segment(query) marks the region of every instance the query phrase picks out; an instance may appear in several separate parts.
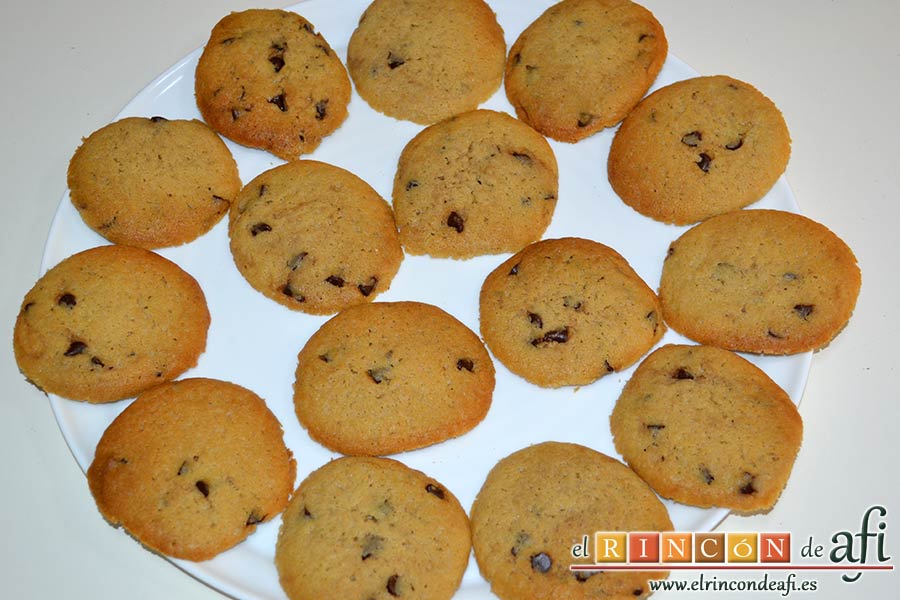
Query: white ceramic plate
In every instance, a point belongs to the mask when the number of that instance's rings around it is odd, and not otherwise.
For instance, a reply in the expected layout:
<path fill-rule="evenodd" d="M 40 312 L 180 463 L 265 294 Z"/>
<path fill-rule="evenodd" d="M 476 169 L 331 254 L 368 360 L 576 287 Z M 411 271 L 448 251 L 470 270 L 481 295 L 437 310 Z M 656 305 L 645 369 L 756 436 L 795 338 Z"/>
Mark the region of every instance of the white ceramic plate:
<path fill-rule="evenodd" d="M 298 463 L 298 481 L 336 455 L 312 441 L 299 425 L 293 411 L 292 388 L 297 352 L 326 319 L 288 310 L 251 289 L 233 265 L 228 246 L 225 220 L 191 244 L 159 251 L 192 274 L 205 290 L 212 318 L 207 349 L 196 368 L 185 374 L 231 380 L 260 394 L 285 427 L 285 438 Z M 576 442 L 615 456 L 607 417 L 633 368 L 584 387 L 546 390 L 527 383 L 496 363 L 497 381 L 492 408 L 484 421 L 465 436 L 425 449 L 404 453 L 395 457 L 443 482 L 468 510 L 490 468 L 500 459 L 527 445 L 548 440 Z M 657 288 L 666 247 L 686 229 L 654 222 L 622 204 L 606 180 L 606 157 L 614 133 L 609 129 L 575 145 L 550 141 L 559 162 L 560 180 L 557 209 L 545 238 L 576 236 L 597 240 L 618 250 L 652 288 Z M 350 117 L 308 157 L 341 166 L 363 178 L 385 198 L 390 199 L 393 175 L 402 148 L 422 127 L 377 114 L 356 94 L 349 105 Z M 477 294 L 486 275 L 509 255 L 458 261 L 407 256 L 389 290 L 378 301 L 415 300 L 436 304 L 478 332 Z M 260 526 L 245 542 L 207 562 L 171 561 L 224 594 L 243 599 L 284 599 L 272 558 L 280 518 Z M 193 96 L 193 74 L 200 52 L 198 48 L 138 94 L 117 117 L 162 115 L 168 118 L 200 118 Z M 51 396 L 50 401 L 63 434 L 82 470 L 88 467 L 102 432 L 130 401 L 94 406 Z M 369 0 L 308 0 L 291 8 L 311 21 L 345 62 L 349 37 Z M 42 272 L 79 250 L 108 243 L 84 224 L 66 194 L 62 199 L 49 233 L 42 262 Z M 750 357 L 799 403 L 812 354 L 787 357 Z M 510 46 L 520 32 L 554 1 L 490 0 Z M 703 510 L 666 502 L 676 530 L 708 531 L 727 515 L 726 509 Z M 283 162 L 270 154 L 229 143 L 244 182 Z M 488 584 L 480 577 L 473 557 L 456 598 L 491 598 Z M 791 191 L 783 177 L 755 207 L 798 210 Z M 671 55 L 653 89 L 697 74 Z M 514 113 L 501 88 L 483 107 Z M 660 344 L 686 340 L 669 331 Z"/>

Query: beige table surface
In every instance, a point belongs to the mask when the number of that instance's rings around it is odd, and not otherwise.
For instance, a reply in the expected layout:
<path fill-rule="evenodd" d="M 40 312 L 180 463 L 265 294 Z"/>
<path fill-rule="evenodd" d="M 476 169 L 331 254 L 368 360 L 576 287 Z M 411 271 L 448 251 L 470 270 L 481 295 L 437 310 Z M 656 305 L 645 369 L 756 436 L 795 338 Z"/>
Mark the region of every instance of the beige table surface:
<path fill-rule="evenodd" d="M 823 543 L 840 530 L 858 531 L 863 511 L 876 504 L 887 508 L 886 553 L 900 553 L 900 510 L 897 461 L 900 418 L 896 346 L 900 333 L 898 313 L 898 234 L 900 195 L 900 4 L 892 0 L 715 1 L 707 0 L 646 0 L 646 4 L 666 27 L 671 51 L 702 74 L 725 73 L 757 85 L 780 106 L 791 129 L 794 150 L 786 175 L 803 212 L 843 236 L 859 257 L 864 281 L 856 312 L 849 326 L 829 348 L 815 356 L 800 410 L 805 421 L 805 438 L 790 483 L 776 507 L 766 515 L 726 518 L 720 531 L 791 531 L 796 545 L 810 536 Z M 0 160 L 3 215 L 0 242 L 4 279 L 0 292 L 0 482 L 0 532 L 0 597 L 12 599 L 221 598 L 219 594 L 147 551 L 99 517 L 80 470 L 60 434 L 46 397 L 25 381 L 16 368 L 11 349 L 12 328 L 22 297 L 37 278 L 44 240 L 65 186 L 66 165 L 80 138 L 107 123 L 146 84 L 205 41 L 212 24 L 229 11 L 255 6 L 279 6 L 280 2 L 231 0 L 197 2 L 117 0 L 5 2 L 0 27 L 0 72 L 3 131 Z M 837 573 L 803 573 L 799 577 L 816 580 L 821 598 L 897 598 L 898 579 L 896 573 L 867 573 L 855 584 L 842 583 Z M 661 593 L 657 597 L 717 597 L 706 594 Z M 696 573 L 673 577 L 690 581 Z"/>

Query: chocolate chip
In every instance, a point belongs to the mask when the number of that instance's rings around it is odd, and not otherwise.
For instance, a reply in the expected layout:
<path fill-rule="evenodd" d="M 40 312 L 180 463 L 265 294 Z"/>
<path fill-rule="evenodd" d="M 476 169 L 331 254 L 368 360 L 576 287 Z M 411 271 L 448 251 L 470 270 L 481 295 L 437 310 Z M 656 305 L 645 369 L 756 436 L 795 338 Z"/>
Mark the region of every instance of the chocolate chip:
<path fill-rule="evenodd" d="M 527 166 L 531 166 L 533 161 L 532 157 L 526 153 L 514 152 L 516 151 L 510 153 L 516 160 L 522 164 Z"/>
<path fill-rule="evenodd" d="M 91 358 L 91 363 L 102 368 L 106 366 L 105 365 L 101 359 L 95 356 Z"/>
<path fill-rule="evenodd" d="M 77 304 L 75 296 L 70 293 L 66 293 L 58 297 L 57 304 L 66 308 L 73 308 Z"/>
<path fill-rule="evenodd" d="M 312 519 L 313 517 L 312 513 L 309 510 L 305 505 L 301 516 L 305 519 Z"/>
<path fill-rule="evenodd" d="M 604 363 L 605 368 L 608 373 L 611 373 L 615 371 L 615 368 L 607 361 L 609 360 L 605 360 Z"/>
<path fill-rule="evenodd" d="M 666 258 L 670 257 L 670 256 L 674 255 L 675 251 L 674 245 L 673 247 L 671 244 L 667 250 L 667 254 Z"/>
<path fill-rule="evenodd" d="M 462 233 L 464 229 L 464 220 L 459 214 L 455 212 L 451 212 L 447 219 L 447 226 L 454 229 L 459 233 Z"/>
<path fill-rule="evenodd" d="M 521 55 L 520 53 L 516 53 L 513 57 L 513 62 L 514 66 L 518 66 L 521 62 Z"/>
<path fill-rule="evenodd" d="M 377 277 L 372 276 L 367 283 L 362 284 L 358 284 L 357 288 L 364 297 L 368 297 L 375 289 L 377 285 L 378 281 Z"/>
<path fill-rule="evenodd" d="M 793 307 L 793 309 L 803 320 L 807 319 L 814 309 L 814 305 L 808 304 L 798 304 Z"/>
<path fill-rule="evenodd" d="M 273 66 L 276 73 L 280 72 L 284 66 L 285 62 L 281 54 L 275 54 L 277 55 L 270 56 L 268 60 Z"/>
<path fill-rule="evenodd" d="M 509 271 L 508 275 L 512 276 L 513 275 L 518 275 L 519 269 L 519 265 L 517 262 L 517 264 L 513 266 L 511 270 Z"/>
<path fill-rule="evenodd" d="M 578 311 L 582 309 L 583 305 L 581 301 L 576 300 L 569 296 L 565 296 L 563 299 L 563 305 L 568 308 L 572 308 L 573 310 Z"/>
<path fill-rule="evenodd" d="M 397 589 L 398 579 L 399 581 L 399 575 L 395 574 L 389 577 L 387 582 L 386 589 L 388 593 L 392 596 L 397 597 L 400 595 Z"/>
<path fill-rule="evenodd" d="M 652 323 L 653 331 L 655 334 L 659 325 L 656 313 L 656 311 L 650 311 L 645 318 Z"/>
<path fill-rule="evenodd" d="M 654 36 L 650 34 L 644 33 L 643 33 L 639 36 L 638 41 L 639 43 L 649 38 L 653 38 Z"/>
<path fill-rule="evenodd" d="M 783 335 L 770 329 L 767 331 L 767 335 L 772 338 L 777 339 L 784 339 Z"/>
<path fill-rule="evenodd" d="M 692 131 L 688 133 L 683 135 L 681 139 L 681 142 L 686 145 L 692 147 L 696 147 L 702 140 L 702 136 L 701 132 L 697 131 Z"/>
<path fill-rule="evenodd" d="M 367 374 L 374 383 L 379 384 L 389 379 L 386 374 L 390 371 L 389 367 L 378 367 L 380 368 L 370 369 L 366 371 Z"/>
<path fill-rule="evenodd" d="M 278 107 L 280 111 L 285 112 L 288 110 L 285 94 L 282 91 L 282 93 L 268 99 L 267 102 L 273 104 Z"/>
<path fill-rule="evenodd" d="M 393 70 L 402 65 L 405 64 L 405 60 L 399 56 L 395 56 L 392 52 L 389 52 L 387 59 L 389 68 Z"/>
<path fill-rule="evenodd" d="M 743 485 L 739 489 L 739 493 L 746 495 L 751 495 L 756 493 L 757 491 L 753 484 L 755 476 L 750 473 L 746 472 L 743 475 Z"/>
<path fill-rule="evenodd" d="M 265 520 L 266 515 L 260 516 L 254 511 L 249 514 L 244 526 L 252 526 L 262 522 Z"/>
<path fill-rule="evenodd" d="M 541 337 L 536 338 L 531 341 L 531 344 L 536 347 L 542 347 L 550 344 L 551 343 L 566 343 L 569 338 L 569 331 L 567 326 L 566 328 L 549 331 Z"/>
<path fill-rule="evenodd" d="M 552 559 L 547 553 L 542 552 L 531 556 L 531 566 L 534 571 L 541 573 L 546 573 L 551 569 L 552 563 Z"/>
<path fill-rule="evenodd" d="M 584 128 L 591 124 L 595 119 L 595 115 L 588 113 L 582 112 L 579 116 L 577 122 L 577 127 Z"/>
<path fill-rule="evenodd" d="M 514 543 L 510 550 L 511 555 L 515 557 L 521 550 L 525 544 L 529 541 L 530 537 L 527 533 L 523 532 L 519 532 L 516 536 Z"/>
<path fill-rule="evenodd" d="M 327 105 L 329 101 L 328 99 L 324 99 L 317 102 L 315 106 L 316 112 L 316 120 L 322 120 L 326 117 L 327 111 Z"/>
<path fill-rule="evenodd" d="M 314 28 L 308 23 L 303 23 L 302 28 L 306 31 L 311 34 L 315 34 Z"/>
<path fill-rule="evenodd" d="M 646 424 L 645 426 L 650 432 L 652 437 L 656 438 L 660 431 L 666 427 L 664 424 Z"/>
<path fill-rule="evenodd" d="M 330 51 L 328 47 L 326 45 L 322 44 L 316 44 L 316 47 L 326 56 L 330 56 Z"/>
<path fill-rule="evenodd" d="M 405 187 L 406 191 L 409 191 L 414 188 L 419 186 L 419 182 L 415 180 L 411 180 L 409 181 L 408 181 Z"/>
<path fill-rule="evenodd" d="M 294 291 L 290 285 L 290 283 L 286 283 L 281 290 L 283 294 L 290 297 L 299 302 L 305 302 L 305 298 L 302 294 L 298 294 Z"/>
<path fill-rule="evenodd" d="M 251 235 L 255 237 L 260 233 L 272 231 L 272 227 L 268 224 L 263 222 L 253 224 L 250 229 Z"/>
<path fill-rule="evenodd" d="M 672 378 L 678 380 L 693 380 L 694 378 L 693 374 L 683 367 L 679 367 L 672 375 Z"/>
<path fill-rule="evenodd" d="M 698 167 L 704 172 L 708 172 L 709 170 L 712 159 L 710 156 L 705 153 L 700 153 L 699 158 L 697 162 Z"/>
<path fill-rule="evenodd" d="M 183 461 L 179 468 L 176 475 L 180 476 L 188 472 L 189 468 L 189 464 L 188 461 Z"/>
<path fill-rule="evenodd" d="M 436 485 L 430 483 L 426 485 L 425 490 L 429 493 L 433 495 L 442 500 L 445 498 L 445 494 L 444 490 L 440 487 Z"/>
<path fill-rule="evenodd" d="M 291 258 L 287 263 L 287 266 L 293 271 L 300 267 L 301 264 L 305 258 L 309 254 L 306 252 L 300 252 L 300 253 Z"/>
<path fill-rule="evenodd" d="M 231 114 L 233 121 L 237 121 L 244 111 L 241 111 L 243 110 L 236 108 L 231 109 Z"/>
<path fill-rule="evenodd" d="M 150 118 L 150 121 L 154 123 L 164 122 L 168 121 L 168 119 L 164 117 L 160 116 L 154 116 Z"/>
<path fill-rule="evenodd" d="M 269 187 L 265 184 L 261 184 L 259 187 L 258 192 L 258 196 L 260 197 L 264 195 L 267 191 Z"/>
<path fill-rule="evenodd" d="M 202 493 L 204 497 L 208 497 L 210 492 L 208 484 L 202 480 L 198 480 L 195 484 L 196 488 Z"/>
<path fill-rule="evenodd" d="M 736 141 L 732 141 L 725 145 L 725 149 L 733 151 L 742 147 L 743 143 L 743 137 L 739 137 Z"/>
<path fill-rule="evenodd" d="M 381 551 L 383 547 L 384 538 L 373 534 L 366 534 L 363 541 L 361 556 L 361 560 L 365 561 Z"/>
<path fill-rule="evenodd" d="M 595 574 L 595 572 L 589 571 L 585 571 L 579 570 L 574 573 L 574 577 L 578 582 L 583 583 L 587 581 L 591 576 Z"/>
<path fill-rule="evenodd" d="M 326 354 L 322 354 L 317 357 L 322 361 L 326 363 L 330 363 L 332 359 L 331 358 L 326 352 Z"/>
<path fill-rule="evenodd" d="M 715 478 L 706 466 L 700 466 L 700 472 L 703 478 L 707 485 L 710 485 L 715 479 Z"/>
<path fill-rule="evenodd" d="M 636 588 L 633 592 L 632 594 L 635 596 L 641 596 L 644 592 L 643 593 L 643 588 Z"/>
<path fill-rule="evenodd" d="M 83 342 L 79 341 L 73 341 L 68 348 L 63 354 L 68 357 L 76 356 L 81 354 L 87 349 L 87 345 Z"/>
<path fill-rule="evenodd" d="M 21 308 L 22 312 L 27 312 L 36 304 L 33 302 L 28 302 Z"/>
<path fill-rule="evenodd" d="M 213 201 L 218 202 L 228 202 L 228 200 L 220 196 L 213 194 L 212 197 Z"/>
<path fill-rule="evenodd" d="M 528 312 L 528 316 L 530 323 L 536 326 L 540 329 L 544 328 L 543 327 L 543 322 L 540 316 L 536 313 Z"/>
<path fill-rule="evenodd" d="M 456 366 L 457 370 L 462 370 L 464 369 L 470 372 L 473 372 L 474 364 L 472 360 L 467 358 L 462 358 L 457 361 Z"/>
<path fill-rule="evenodd" d="M 330 275 L 325 281 L 330 284 L 336 287 L 341 288 L 345 285 L 344 279 L 338 276 L 334 275 Z"/>

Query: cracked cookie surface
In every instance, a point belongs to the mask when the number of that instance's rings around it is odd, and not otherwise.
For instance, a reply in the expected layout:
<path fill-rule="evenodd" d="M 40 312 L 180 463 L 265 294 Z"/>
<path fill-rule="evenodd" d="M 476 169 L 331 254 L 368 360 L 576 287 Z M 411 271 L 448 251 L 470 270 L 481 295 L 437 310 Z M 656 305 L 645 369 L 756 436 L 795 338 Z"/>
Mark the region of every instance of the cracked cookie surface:
<path fill-rule="evenodd" d="M 87 474 L 89 486 L 102 515 L 115 526 L 121 525 L 145 546 L 169 556 L 196 561 L 206 560 L 242 541 L 256 529 L 256 525 L 276 517 L 285 507 L 294 484 L 296 468 L 291 452 L 284 444 L 281 425 L 259 396 L 240 386 L 222 381 L 198 378 L 166 383 L 142 394 L 111 423 L 101 438 Z"/>
<path fill-rule="evenodd" d="M 596 532 L 668 531 L 673 527 L 665 507 L 649 486 L 624 464 L 595 450 L 572 443 L 546 442 L 517 451 L 498 462 L 489 473 L 471 509 L 473 547 L 480 571 L 490 584 L 492 592 L 504 600 L 607 599 L 645 598 L 650 595 L 647 579 L 663 579 L 667 574 L 662 572 L 570 571 L 569 566 L 578 562 L 571 554 L 573 545 L 584 535 L 592 536 Z"/>
<path fill-rule="evenodd" d="M 198 107 L 205 121 L 219 133 L 243 145 L 267 150 L 286 161 L 311 152 L 346 119 L 352 89 L 345 67 L 328 43 L 309 21 L 294 12 L 274 9 L 252 9 L 227 15 L 214 26 L 197 66 L 195 76 L 195 94 Z"/>
<path fill-rule="evenodd" d="M 506 65 L 504 82 L 507 97 L 521 119 L 545 135 L 563 142 L 576 142 L 621 121 L 650 88 L 666 59 L 668 47 L 663 28 L 651 13 L 643 7 L 628 0 L 564 0 L 549 8 L 520 34 L 510 50 Z"/>
<path fill-rule="evenodd" d="M 393 203 L 402 242 L 407 252 L 437 257 L 470 258 L 478 255 L 517 251 L 539 238 L 550 224 L 557 201 L 558 169 L 553 151 L 543 136 L 508 114 L 489 110 L 476 110 L 456 116 L 426 128 L 408 143 L 401 154 L 393 185 Z"/>
<path fill-rule="evenodd" d="M 532 383 L 545 387 L 588 384 L 607 374 L 627 368 L 647 352 L 662 336 L 665 330 L 657 296 L 615 250 L 597 242 L 579 238 L 563 238 L 536 242 L 505 261 L 486 278 L 480 293 L 480 330 L 492 353 L 509 369 Z"/>
<path fill-rule="evenodd" d="M 425 446 L 467 433 L 484 418 L 490 406 L 495 382 L 493 364 L 480 339 L 461 322 L 437 307 L 419 302 L 379 302 L 346 309 L 324 324 L 308 341 L 299 354 L 294 389 L 294 403 L 298 418 L 312 437 L 333 450 L 353 455 L 385 455 Z"/>
<path fill-rule="evenodd" d="M 793 354 L 823 348 L 842 330 L 852 315 L 861 285 L 861 274 L 852 250 L 837 236 L 824 226 L 801 215 L 780 210 L 736 210 L 711 218 L 691 228 L 671 244 L 664 262 L 659 291 L 665 321 L 675 330 L 698 342 L 737 351 L 767 354 Z"/>
<path fill-rule="evenodd" d="M 155 385 L 171 380 L 195 365 L 205 349 L 210 317 L 205 297 L 196 280 L 176 264 L 148 250 L 126 246 L 114 245 L 94 248 L 75 254 L 48 270 L 25 296 L 14 330 L 14 350 L 19 367 L 29 380 L 45 391 L 71 399 L 99 403 L 129 398 Z"/>
<path fill-rule="evenodd" d="M 403 256 L 391 207 L 370 186 L 357 176 L 339 167 L 315 161 L 299 159 L 263 172 L 244 187 L 232 207 L 229 218 L 230 247 L 236 266 L 251 286 L 268 297 L 292 309 L 313 314 L 331 314 L 351 305 L 369 302 L 388 288 L 401 263 Z"/>
<path fill-rule="evenodd" d="M 67 181 L 72 202 L 87 225 L 112 242 L 151 249 L 178 245 L 189 242 L 210 230 L 225 214 L 242 185 L 235 161 L 224 142 L 204 123 L 194 120 L 170 120 L 156 115 L 150 118 L 128 117 L 107 125 L 88 136 L 74 154 L 68 168 Z"/>
<path fill-rule="evenodd" d="M 376 110 L 390 116 L 423 124 L 429 124 L 475 108 L 490 97 L 499 87 L 502 79 L 506 48 L 504 35 L 491 8 L 482 0 L 374 0 L 364 12 L 349 42 L 347 63 L 350 74 L 361 97 Z"/>
<path fill-rule="evenodd" d="M 658 90 L 646 98 L 628 115 L 615 135 L 608 158 L 608 175 L 611 186 L 624 202 L 642 214 L 663 222 L 685 225 L 746 206 L 763 197 L 785 170 L 790 156 L 790 135 L 782 114 L 772 101 L 750 85 L 726 76 L 707 76 L 674 83 Z"/>
<path fill-rule="evenodd" d="M 668 345 L 653 352 L 642 361 L 621 393 L 610 419 L 616 449 L 630 466 L 652 487 L 663 496 L 685 504 L 704 507 L 723 507 L 746 513 L 767 510 L 774 506 L 790 475 L 802 439 L 802 419 L 787 394 L 761 370 L 737 354 L 710 346 Z"/>
<path fill-rule="evenodd" d="M 291 600 L 327 598 L 395 598 L 450 600 L 458 587 L 468 562 L 471 545 L 468 517 L 458 501 L 445 486 L 424 474 L 395 460 L 369 457 L 343 457 L 328 463 L 311 474 L 297 488 L 284 514 L 275 552 L 275 562 L 282 588 Z"/>

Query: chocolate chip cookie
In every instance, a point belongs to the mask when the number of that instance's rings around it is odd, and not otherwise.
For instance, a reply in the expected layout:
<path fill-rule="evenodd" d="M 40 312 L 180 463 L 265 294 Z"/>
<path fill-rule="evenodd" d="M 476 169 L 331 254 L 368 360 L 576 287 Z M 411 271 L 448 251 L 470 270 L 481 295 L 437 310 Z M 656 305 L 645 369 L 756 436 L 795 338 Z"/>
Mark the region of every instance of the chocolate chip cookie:
<path fill-rule="evenodd" d="M 143 393 L 114 420 L 102 435 L 86 477 L 101 514 L 115 526 L 121 525 L 143 545 L 164 555 L 196 561 L 206 560 L 244 540 L 259 524 L 272 519 L 284 509 L 294 485 L 296 467 L 291 451 L 284 445 L 281 425 L 259 396 L 233 383 L 209 379 L 189 379 L 163 384 Z"/>
<path fill-rule="evenodd" d="M 427 124 L 473 109 L 486 100 L 498 89 L 502 79 L 506 48 L 504 35 L 491 8 L 482 0 L 374 0 L 362 15 L 349 43 L 347 65 L 359 95 L 377 111 L 396 118 Z"/>
<path fill-rule="evenodd" d="M 288 163 L 263 172 L 243 188 L 232 208 L 229 219 L 230 247 L 236 266 L 252 287 L 274 300 L 292 309 L 313 314 L 331 314 L 351 305 L 369 302 L 388 288 L 402 261 L 403 254 L 390 206 L 366 183 L 355 175 L 339 167 L 315 161 L 303 160 Z"/>
<path fill-rule="evenodd" d="M 573 558 L 572 547 L 586 535 L 591 540 L 595 532 L 657 532 L 671 530 L 672 525 L 665 507 L 649 487 L 627 466 L 595 450 L 571 443 L 545 442 L 520 450 L 501 460 L 489 473 L 471 509 L 472 536 L 475 556 L 482 575 L 490 582 L 492 592 L 504 600 L 615 598 L 645 598 L 651 593 L 646 580 L 666 578 L 665 572 L 618 571 L 571 571 L 569 566 L 586 560 Z"/>
<path fill-rule="evenodd" d="M 790 475 L 802 439 L 802 420 L 790 397 L 761 370 L 737 354 L 710 346 L 668 345 L 653 352 L 638 367 L 620 395 L 610 420 L 616 448 L 628 464 L 652 487 L 663 496 L 685 504 L 704 507 L 724 507 L 745 513 L 768 510 L 775 504 Z"/>
<path fill-rule="evenodd" d="M 224 142 L 204 123 L 194 120 L 171 120 L 157 116 L 149 118 L 127 117 L 101 128 L 86 138 L 70 160 L 67 177 L 71 201 L 87 225 L 112 242 L 151 249 L 179 245 L 193 240 L 210 230 L 225 214 L 242 185 L 236 163 Z"/>
<path fill-rule="evenodd" d="M 458 436 L 472 429 L 484 418 L 490 406 L 494 387 L 494 367 L 486 350 L 477 336 L 463 324 L 436 306 L 416 302 L 380 302 L 348 308 L 324 324 L 308 341 L 299 354 L 294 389 L 296 415 L 312 437 L 332 449 L 346 454 L 365 455 L 391 454 L 425 446 Z"/>
<path fill-rule="evenodd" d="M 739 210 L 711 218 L 691 228 L 670 245 L 663 267 L 659 291 L 665 320 L 674 329 L 698 342 L 737 351 L 767 354 L 793 354 L 823 348 L 840 332 L 852 316 L 861 285 L 861 275 L 854 254 L 845 242 L 824 226 L 802 215 L 773 210 Z"/>
<path fill-rule="evenodd" d="M 285 512 L 275 551 L 275 561 L 282 587 L 290 600 L 330 598 L 427 598 L 431 600 L 446 600 L 452 597 L 459 585 L 468 561 L 471 545 L 468 518 L 457 500 L 445 486 L 424 474 L 391 459 L 364 457 L 344 457 L 328 463 L 309 475 L 295 491 Z"/>
<path fill-rule="evenodd" d="M 227 15 L 216 24 L 199 60 L 195 74 L 195 93 L 197 105 L 205 121 L 219 133 L 245 146 L 267 150 L 287 161 L 311 152 L 347 118 L 351 87 L 345 67 L 336 53 L 310 22 L 295 12 L 273 9 L 252 9 Z"/>
<path fill-rule="evenodd" d="M 531 128 L 505 113 L 488 110 L 476 110 L 453 117 L 424 129 L 408 143 L 401 154 L 393 185 L 393 204 L 402 242 L 407 252 L 438 257 L 469 258 L 479 255 L 518 251 L 541 236 L 550 223 L 557 202 L 558 170 L 554 153 L 545 139 Z"/>
<path fill-rule="evenodd" d="M 148 250 L 114 244 L 90 249 L 67 258 L 46 272 L 24 298 L 16 321 L 13 343 L 17 362 L 24 375 L 44 391 L 71 399 L 100 403 L 128 398 L 151 387 L 175 378 L 194 365 L 205 349 L 210 317 L 203 292 L 193 277 L 172 262 Z"/>
<path fill-rule="evenodd" d="M 666 59 L 668 47 L 664 29 L 651 13 L 643 7 L 628 0 L 563 0 L 548 9 L 521 33 L 509 51 L 504 80 L 507 97 L 521 119 L 545 135 L 560 141 L 576 142 L 617 123 L 636 105 L 652 84 Z"/>
<path fill-rule="evenodd" d="M 616 133 L 608 158 L 608 176 L 611 185 L 624 202 L 642 214 L 667 223 L 688 224 L 749 205 L 765 195 L 785 170 L 790 154 L 790 135 L 782 114 L 773 102 L 749 84 L 722 75 L 695 78 L 675 83 L 658 90 L 643 100 L 625 120 Z"/>
<path fill-rule="evenodd" d="M 546 387 L 588 384 L 607 374 L 627 368 L 647 352 L 661 337 L 665 330 L 658 298 L 616 251 L 600 243 L 580 238 L 564 238 L 536 242 L 505 261 L 486 278 L 480 293 L 480 330 L 492 353 L 509 369 L 532 383 Z"/>

